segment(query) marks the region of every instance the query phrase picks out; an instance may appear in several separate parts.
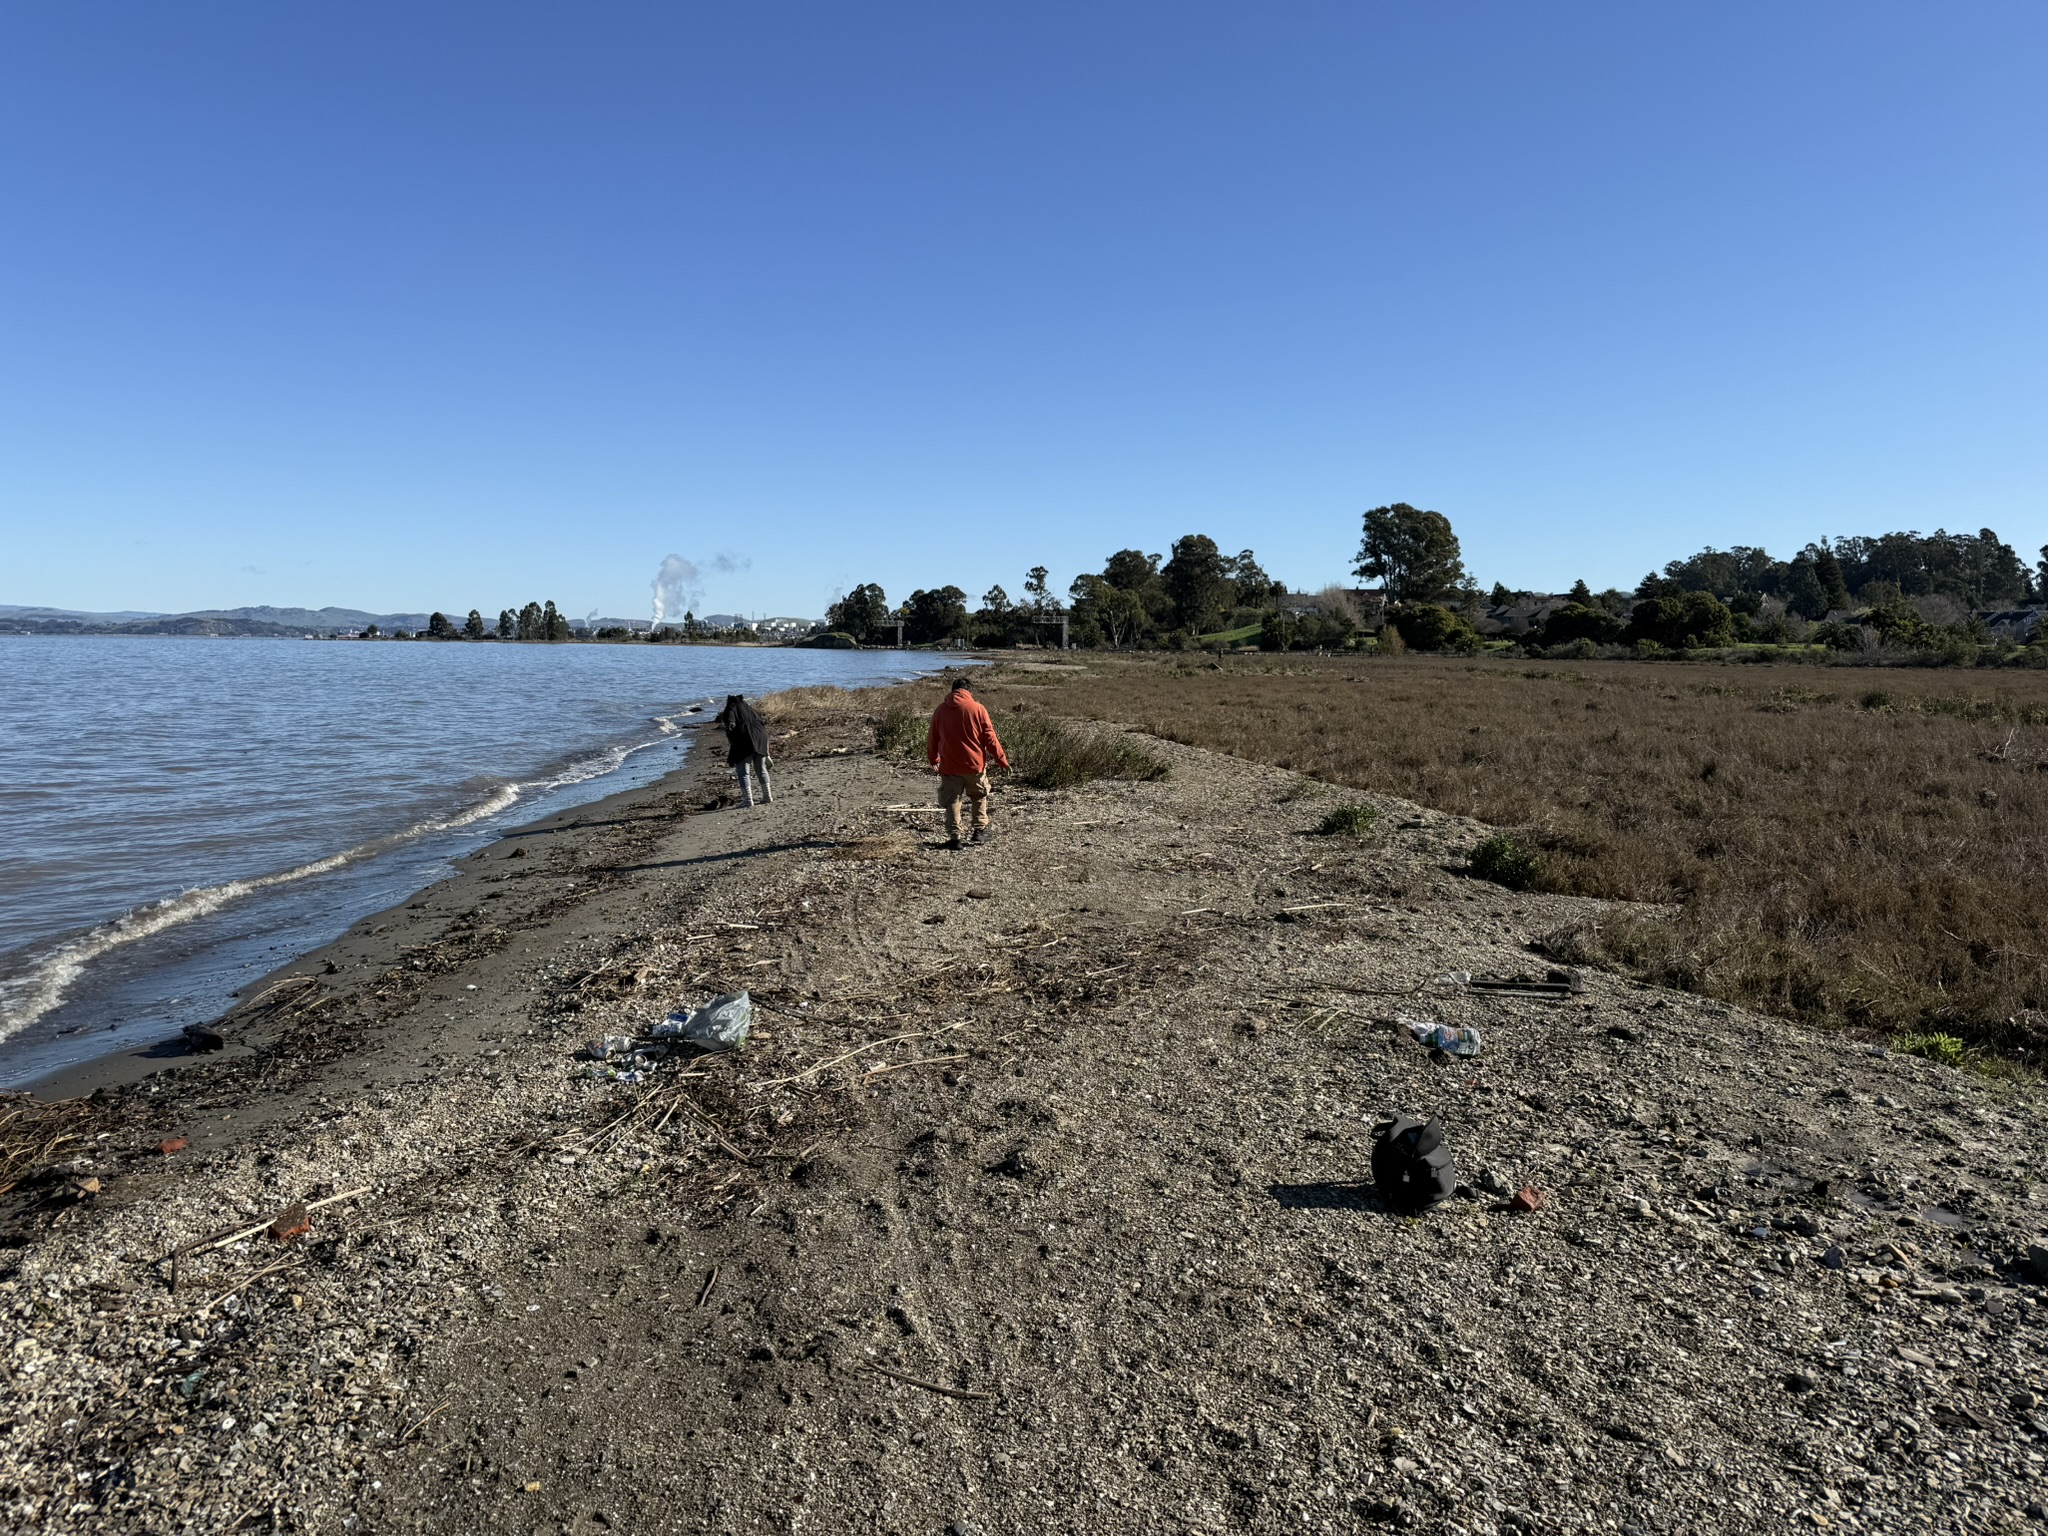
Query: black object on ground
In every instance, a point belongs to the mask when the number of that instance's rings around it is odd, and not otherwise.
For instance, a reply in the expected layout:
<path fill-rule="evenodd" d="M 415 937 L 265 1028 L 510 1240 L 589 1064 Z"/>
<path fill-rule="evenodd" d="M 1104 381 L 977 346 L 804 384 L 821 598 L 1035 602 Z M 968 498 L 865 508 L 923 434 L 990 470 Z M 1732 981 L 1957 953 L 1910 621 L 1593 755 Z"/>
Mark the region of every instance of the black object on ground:
<path fill-rule="evenodd" d="M 1418 1214 L 1450 1195 L 1457 1183 L 1453 1153 L 1442 1145 L 1442 1128 L 1434 1115 L 1426 1121 L 1415 1117 L 1399 1117 L 1376 1134 L 1372 1157 L 1374 1184 L 1386 1209 L 1403 1214 Z"/>

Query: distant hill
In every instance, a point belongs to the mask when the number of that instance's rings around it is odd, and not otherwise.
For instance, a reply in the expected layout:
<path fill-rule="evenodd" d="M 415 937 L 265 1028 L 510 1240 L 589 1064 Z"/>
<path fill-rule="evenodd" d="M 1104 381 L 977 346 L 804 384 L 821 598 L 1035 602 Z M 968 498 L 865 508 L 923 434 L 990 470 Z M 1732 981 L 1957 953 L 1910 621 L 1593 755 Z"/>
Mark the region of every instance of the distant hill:
<path fill-rule="evenodd" d="M 180 618 L 229 620 L 274 625 L 292 629 L 321 631 L 359 629 L 373 623 L 386 632 L 400 628 L 414 631 L 425 630 L 431 616 L 430 612 L 378 614 L 333 606 L 315 610 L 293 607 L 251 606 L 222 610 L 205 610 L 176 615 Z M 458 623 L 466 617 L 467 609 L 442 610 Z M 487 617 L 494 624 L 496 618 L 494 614 Z"/>
<path fill-rule="evenodd" d="M 386 635 L 399 631 L 425 632 L 431 616 L 429 612 L 379 613 L 340 607 L 309 608 L 260 605 L 172 614 L 140 611 L 90 612 L 42 606 L 0 604 L 0 632 L 66 634 L 157 634 L 284 637 L 358 632 L 373 624 Z M 648 619 L 596 618 L 570 620 L 579 631 L 616 626 L 645 632 L 650 626 Z M 763 634 L 800 633 L 809 627 L 809 620 L 774 619 L 760 622 Z M 740 627 L 750 622 L 735 614 L 705 615 L 699 622 L 713 628 Z M 467 617 L 467 608 L 442 610 L 459 627 Z M 495 633 L 497 614 L 483 614 L 487 627 Z"/>
<path fill-rule="evenodd" d="M 18 632 L 285 636 L 322 635 L 358 631 L 373 623 L 386 634 L 398 630 L 425 631 L 430 613 L 375 614 L 364 610 L 330 607 L 316 610 L 292 607 L 255 606 L 172 614 L 157 612 L 89 612 L 37 606 L 0 605 L 0 629 Z M 458 624 L 466 615 L 466 610 L 448 610 Z"/>
<path fill-rule="evenodd" d="M 160 613 L 147 611 L 87 612 L 47 607 L 0 604 L 0 619 L 19 619 L 30 620 L 59 619 L 98 623 L 117 623 L 162 617 Z"/>

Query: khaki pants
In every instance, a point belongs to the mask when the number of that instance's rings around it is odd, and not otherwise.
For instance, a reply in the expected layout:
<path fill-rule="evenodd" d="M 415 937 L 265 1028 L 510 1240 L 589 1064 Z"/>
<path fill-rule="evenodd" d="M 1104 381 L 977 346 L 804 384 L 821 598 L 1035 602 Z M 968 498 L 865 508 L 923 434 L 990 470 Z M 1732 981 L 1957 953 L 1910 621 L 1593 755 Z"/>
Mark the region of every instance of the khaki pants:
<path fill-rule="evenodd" d="M 963 838 L 962 797 L 971 802 L 973 830 L 978 831 L 990 825 L 990 817 L 988 808 L 990 789 L 986 772 L 974 775 L 941 775 L 939 782 L 939 804 L 943 809 L 947 833 L 951 839 Z"/>

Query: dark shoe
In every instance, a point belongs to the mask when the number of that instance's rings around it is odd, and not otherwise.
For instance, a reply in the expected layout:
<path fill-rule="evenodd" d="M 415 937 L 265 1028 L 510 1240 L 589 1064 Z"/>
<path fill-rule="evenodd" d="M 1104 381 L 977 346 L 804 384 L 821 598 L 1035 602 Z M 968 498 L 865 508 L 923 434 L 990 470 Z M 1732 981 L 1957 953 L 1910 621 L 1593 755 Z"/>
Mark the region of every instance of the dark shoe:
<path fill-rule="evenodd" d="M 992 828 L 984 826 L 973 833 L 972 840 L 977 845 L 987 844 L 994 840 L 994 834 Z"/>
<path fill-rule="evenodd" d="M 963 845 L 961 841 L 958 837 L 953 837 L 948 839 L 944 846 L 948 851 L 958 851 L 962 849 Z"/>

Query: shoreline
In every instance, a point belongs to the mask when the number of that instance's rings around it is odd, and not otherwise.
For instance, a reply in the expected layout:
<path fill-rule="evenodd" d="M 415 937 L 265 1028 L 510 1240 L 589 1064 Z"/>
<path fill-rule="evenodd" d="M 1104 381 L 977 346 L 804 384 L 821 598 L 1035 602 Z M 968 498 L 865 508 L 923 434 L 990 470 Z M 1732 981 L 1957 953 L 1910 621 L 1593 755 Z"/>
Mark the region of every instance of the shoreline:
<path fill-rule="evenodd" d="M 1089 1535 L 1364 1528 L 1583 1529 L 1624 1510 L 1664 1529 L 1776 1530 L 1823 1509 L 1883 1532 L 1954 1531 L 1954 1491 L 1917 1475 L 1928 1450 L 1964 1453 L 1978 1509 L 2023 1509 L 2037 1478 L 2009 1391 L 2048 1363 L 2048 1318 L 2023 1256 L 2045 1206 L 2025 1162 L 2048 1120 L 2040 1094 L 1598 971 L 1568 1000 L 1469 994 L 1431 977 L 1525 975 L 1540 936 L 1612 904 L 1507 891 L 1456 873 L 1484 826 L 1377 794 L 1374 836 L 1318 836 L 1336 791 L 1297 774 L 1145 737 L 1170 774 L 1045 791 L 998 783 L 994 843 L 945 852 L 922 763 L 878 753 L 862 709 L 820 704 L 777 726 L 776 804 L 738 812 L 712 752 L 671 779 L 527 829 L 371 927 L 249 1028 L 252 1050 L 68 1103 L 76 1139 L 43 1182 L 12 1195 L 17 1242 L 0 1251 L 0 1303 L 21 1321 L 0 1458 L 7 1511 L 37 1531 L 815 1532 L 1010 1530 L 1016 1510 Z M 754 1035 L 736 1052 L 662 1060 L 645 1081 L 591 1081 L 579 1050 L 743 987 L 755 998 Z M 1376 1119 L 1416 1109 L 1441 1116 L 1463 1187 L 1423 1218 L 1390 1218 L 1366 1177 Z M 1432 1056 L 1397 1021 L 1406 1012 L 1485 1033 L 1478 1057 Z M 311 1232 L 279 1242 L 263 1227 L 302 1205 Z M 992 680 L 1000 711 L 1049 695 Z M 1503 1194 L 1528 1184 L 1543 1198 L 1524 1215 Z"/>
<path fill-rule="evenodd" d="M 387 927 L 431 892 L 474 878 L 500 842 L 546 830 L 558 832 L 606 806 L 621 810 L 662 797 L 694 781 L 698 757 L 697 734 L 710 728 L 706 718 L 676 721 L 690 746 L 683 763 L 652 780 L 507 827 L 490 842 L 469 854 L 448 860 L 451 872 L 409 891 L 387 905 L 364 914 L 333 939 L 307 947 L 236 988 L 230 1005 L 213 1016 L 193 1021 L 195 1028 L 220 1031 L 224 1022 L 242 1027 L 245 1036 L 215 1054 L 186 1049 L 180 1029 L 154 1039 L 133 1041 L 23 1079 L 4 1091 L 47 1101 L 121 1087 L 159 1074 L 210 1062 L 232 1062 L 254 1047 L 272 1043 L 264 1021 L 246 1019 L 251 1003 L 270 989 L 308 974 L 304 968 L 346 958 L 357 962 L 375 949 L 367 942 L 374 930 Z M 912 678 L 858 685 L 875 688 L 895 687 Z M 968 652 L 966 660 L 986 664 L 996 658 Z M 735 650 L 775 647 L 732 645 Z M 701 647 L 724 642 L 693 642 Z"/>
<path fill-rule="evenodd" d="M 509 827 L 481 849 L 452 861 L 452 872 L 351 923 L 345 933 L 293 956 L 237 990 L 235 1003 L 204 1025 L 227 1036 L 226 1048 L 210 1053 L 184 1048 L 180 1034 L 57 1068 L 14 1089 L 44 1101 L 89 1095 L 138 1083 L 156 1075 L 209 1065 L 227 1066 L 278 1043 L 283 1030 L 273 1017 L 248 1018 L 254 1004 L 285 983 L 386 968 L 397 961 L 422 921 L 406 915 L 423 909 L 430 913 L 472 905 L 482 883 L 500 873 L 487 867 L 505 857 L 505 846 L 521 839 L 545 839 L 581 829 L 593 818 L 619 818 L 694 790 L 723 775 L 706 773 L 694 741 L 683 763 L 655 780 Z"/>

